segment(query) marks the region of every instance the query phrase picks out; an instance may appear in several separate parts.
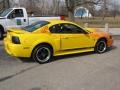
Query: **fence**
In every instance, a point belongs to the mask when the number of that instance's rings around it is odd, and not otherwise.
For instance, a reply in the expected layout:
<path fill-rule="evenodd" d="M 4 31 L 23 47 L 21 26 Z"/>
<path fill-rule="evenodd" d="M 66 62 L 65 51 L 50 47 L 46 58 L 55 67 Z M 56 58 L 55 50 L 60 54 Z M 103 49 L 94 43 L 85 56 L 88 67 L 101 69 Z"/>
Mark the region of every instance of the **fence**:
<path fill-rule="evenodd" d="M 96 17 L 94 18 L 82 18 L 84 19 L 77 18 L 75 19 L 76 23 L 81 24 L 79 25 L 84 25 L 84 23 L 88 23 L 89 25 L 89 27 L 104 28 L 105 24 L 108 23 L 110 28 L 120 28 L 120 17 L 112 18 L 114 17 L 106 17 L 103 21 L 102 17 Z"/>
<path fill-rule="evenodd" d="M 114 36 L 119 36 L 120 38 L 120 28 L 110 28 L 108 23 L 106 23 L 105 25 L 104 23 L 104 28 L 97 28 L 103 31 L 105 31 L 109 33 Z M 84 27 L 89 27 L 89 25 L 90 24 L 86 23 L 85 22 Z"/>

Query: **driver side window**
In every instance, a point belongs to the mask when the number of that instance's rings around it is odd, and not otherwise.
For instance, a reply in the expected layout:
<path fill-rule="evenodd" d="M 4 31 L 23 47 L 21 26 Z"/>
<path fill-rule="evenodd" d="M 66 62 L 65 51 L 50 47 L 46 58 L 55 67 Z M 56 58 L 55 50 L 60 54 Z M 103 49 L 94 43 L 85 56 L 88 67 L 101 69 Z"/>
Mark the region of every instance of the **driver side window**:
<path fill-rule="evenodd" d="M 86 32 L 85 31 L 79 27 L 75 25 L 71 24 L 63 23 L 65 24 L 61 24 L 61 30 L 62 28 L 61 32 L 67 34 L 78 34 Z"/>
<path fill-rule="evenodd" d="M 57 25 L 53 25 L 53 26 L 49 28 L 51 33 L 61 33 L 61 25 L 59 24 L 55 24 Z"/>
<path fill-rule="evenodd" d="M 50 28 L 50 32 L 53 33 L 67 34 L 80 34 L 83 33 L 81 34 L 86 33 L 84 30 L 79 27 L 75 25 L 66 23 L 61 23 L 63 24 L 58 24 L 54 25 L 51 27 Z"/>

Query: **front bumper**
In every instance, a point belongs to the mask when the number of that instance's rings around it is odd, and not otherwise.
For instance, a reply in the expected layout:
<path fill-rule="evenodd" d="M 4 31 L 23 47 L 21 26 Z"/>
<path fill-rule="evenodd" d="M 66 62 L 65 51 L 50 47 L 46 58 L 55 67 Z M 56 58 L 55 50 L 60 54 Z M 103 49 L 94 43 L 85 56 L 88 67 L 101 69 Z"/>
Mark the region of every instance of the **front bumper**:
<path fill-rule="evenodd" d="M 8 41 L 6 37 L 4 40 L 4 47 L 7 53 L 12 56 L 19 57 L 30 57 L 31 55 L 31 51 L 29 47 L 27 48 L 20 44 L 13 44 L 12 41 L 11 43 L 9 39 Z"/>
<path fill-rule="evenodd" d="M 114 42 L 113 38 L 109 38 L 111 39 L 108 39 L 107 46 L 110 47 L 112 46 Z"/>

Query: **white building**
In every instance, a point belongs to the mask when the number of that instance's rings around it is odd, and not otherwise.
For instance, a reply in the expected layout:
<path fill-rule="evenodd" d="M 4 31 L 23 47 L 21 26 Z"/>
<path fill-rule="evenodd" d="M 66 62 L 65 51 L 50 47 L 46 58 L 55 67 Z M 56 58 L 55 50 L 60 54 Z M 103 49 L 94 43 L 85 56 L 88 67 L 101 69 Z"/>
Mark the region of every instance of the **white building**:
<path fill-rule="evenodd" d="M 74 14 L 75 17 L 92 17 L 92 16 L 88 9 L 83 7 L 79 7 L 75 9 Z"/>

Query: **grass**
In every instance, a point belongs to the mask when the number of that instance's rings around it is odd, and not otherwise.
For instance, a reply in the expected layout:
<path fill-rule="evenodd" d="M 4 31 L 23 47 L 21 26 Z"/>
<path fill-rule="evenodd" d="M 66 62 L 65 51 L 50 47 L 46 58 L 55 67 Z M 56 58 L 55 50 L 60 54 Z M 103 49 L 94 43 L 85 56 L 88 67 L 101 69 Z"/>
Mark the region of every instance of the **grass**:
<path fill-rule="evenodd" d="M 101 17 L 96 17 L 94 18 L 81 18 L 83 19 L 79 18 L 75 18 L 75 22 L 80 25 L 83 26 L 84 26 L 85 23 L 88 23 L 88 27 L 92 27 L 101 28 L 105 27 L 105 24 L 108 23 L 110 28 L 120 28 L 120 17 L 112 18 L 114 17 L 107 17 L 104 19 Z"/>

